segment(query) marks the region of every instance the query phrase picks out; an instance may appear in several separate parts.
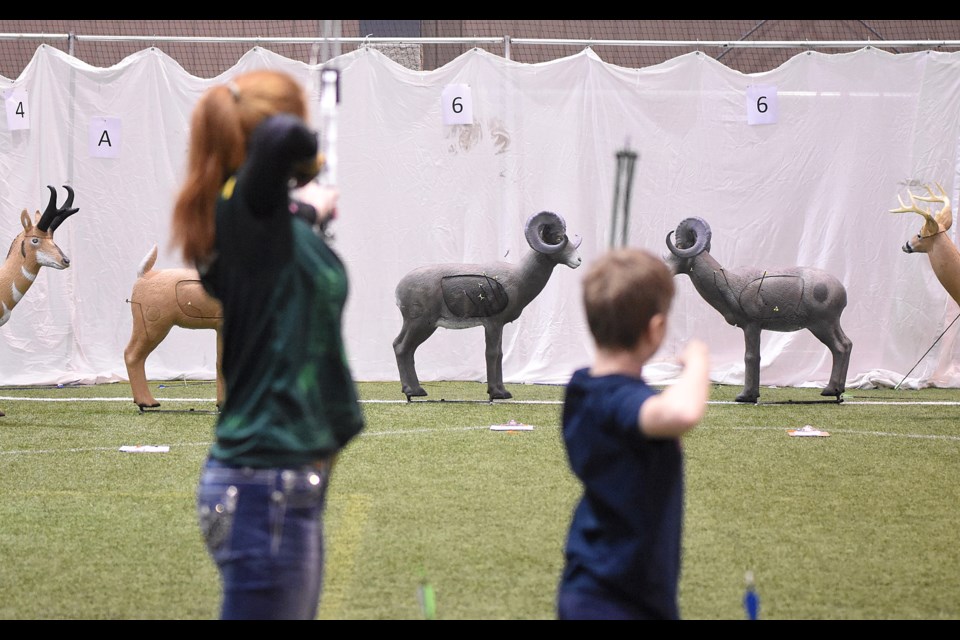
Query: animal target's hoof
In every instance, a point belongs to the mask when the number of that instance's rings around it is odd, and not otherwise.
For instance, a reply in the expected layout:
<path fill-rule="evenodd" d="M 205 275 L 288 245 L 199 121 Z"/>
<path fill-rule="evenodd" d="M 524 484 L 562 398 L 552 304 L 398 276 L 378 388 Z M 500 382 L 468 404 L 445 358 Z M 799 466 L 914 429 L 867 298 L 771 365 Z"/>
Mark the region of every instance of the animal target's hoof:
<path fill-rule="evenodd" d="M 736 402 L 745 403 L 749 403 L 756 404 L 758 400 L 758 396 L 750 394 L 739 394 L 735 399 Z"/>
<path fill-rule="evenodd" d="M 828 389 L 824 389 L 821 393 L 822 396 L 831 396 L 835 397 L 837 402 L 840 403 L 842 402 L 843 391 L 839 391 Z"/>
<path fill-rule="evenodd" d="M 138 408 L 142 411 L 149 408 L 156 408 L 162 405 L 158 402 L 154 401 L 153 403 L 137 403 Z"/>
<path fill-rule="evenodd" d="M 499 400 L 510 399 L 513 397 L 511 393 L 505 390 L 501 390 L 488 393 L 490 400 Z"/>
<path fill-rule="evenodd" d="M 408 402 L 410 402 L 412 397 L 421 397 L 429 395 L 422 387 L 414 389 L 403 389 L 403 392 L 406 397 Z"/>

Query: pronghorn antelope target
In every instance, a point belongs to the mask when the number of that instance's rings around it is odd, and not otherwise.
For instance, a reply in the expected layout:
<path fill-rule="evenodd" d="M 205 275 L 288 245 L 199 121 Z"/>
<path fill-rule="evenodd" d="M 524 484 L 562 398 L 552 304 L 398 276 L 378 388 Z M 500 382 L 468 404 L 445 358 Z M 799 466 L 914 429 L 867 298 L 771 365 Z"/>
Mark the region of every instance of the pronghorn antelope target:
<path fill-rule="evenodd" d="M 37 210 L 33 220 L 25 208 L 21 213 L 21 223 L 24 229 L 13 240 L 4 263 L 0 268 L 0 327 L 8 322 L 14 308 L 33 284 L 40 270 L 44 266 L 59 270 L 70 267 L 70 260 L 55 242 L 53 236 L 55 231 L 65 219 L 80 210 L 73 207 L 74 192 L 71 187 L 64 185 L 68 197 L 59 209 L 56 204 L 57 190 L 49 184 L 50 198 L 43 213 Z M 5 414 L 0 410 L 0 417 Z"/>

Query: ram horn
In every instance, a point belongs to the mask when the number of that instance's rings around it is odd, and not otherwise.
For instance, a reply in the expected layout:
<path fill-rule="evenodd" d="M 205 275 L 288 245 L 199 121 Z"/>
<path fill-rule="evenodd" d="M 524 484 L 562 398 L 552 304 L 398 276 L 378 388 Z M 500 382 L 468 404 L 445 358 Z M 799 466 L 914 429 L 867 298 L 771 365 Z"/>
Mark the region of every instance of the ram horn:
<path fill-rule="evenodd" d="M 674 232 L 667 233 L 666 243 L 669 250 L 677 257 L 683 259 L 691 258 L 709 249 L 712 233 L 708 224 L 701 218 L 692 217 L 681 221 L 676 230 L 677 244 L 671 242 L 670 237 Z M 682 244 L 690 246 L 678 246 Z"/>
<path fill-rule="evenodd" d="M 565 222 L 559 214 L 547 211 L 542 211 L 531 216 L 526 223 L 525 236 L 528 243 L 535 251 L 546 254 L 552 254 L 561 251 L 568 241 L 565 231 Z"/>

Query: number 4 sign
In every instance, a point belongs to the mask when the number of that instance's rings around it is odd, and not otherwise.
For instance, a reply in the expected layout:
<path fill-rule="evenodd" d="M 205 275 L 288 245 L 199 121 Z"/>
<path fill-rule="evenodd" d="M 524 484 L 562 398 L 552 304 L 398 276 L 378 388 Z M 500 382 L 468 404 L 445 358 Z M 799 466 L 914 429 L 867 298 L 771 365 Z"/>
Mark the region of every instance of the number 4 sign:
<path fill-rule="evenodd" d="M 746 95 L 747 121 L 748 125 L 763 124 L 775 124 L 778 120 L 778 111 L 777 90 L 776 86 L 768 85 L 752 85 L 747 87 Z"/>
<path fill-rule="evenodd" d="M 472 125 L 473 121 L 471 89 L 468 85 L 459 84 L 461 85 L 448 85 L 444 87 L 441 98 L 443 118 L 444 124 L 449 125 L 463 124 Z"/>
<path fill-rule="evenodd" d="M 4 95 L 7 124 L 9 130 L 24 130 L 30 128 L 30 122 L 26 91 L 20 88 L 16 88 Z"/>

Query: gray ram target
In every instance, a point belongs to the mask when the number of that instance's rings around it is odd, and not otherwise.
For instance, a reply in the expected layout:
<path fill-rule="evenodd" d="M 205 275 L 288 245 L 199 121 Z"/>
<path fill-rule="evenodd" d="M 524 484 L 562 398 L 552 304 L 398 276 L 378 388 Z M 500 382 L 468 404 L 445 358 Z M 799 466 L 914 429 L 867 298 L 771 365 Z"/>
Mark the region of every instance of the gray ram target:
<path fill-rule="evenodd" d="M 825 271 L 809 267 L 791 267 L 768 271 L 756 268 L 725 269 L 710 254 L 711 229 L 704 219 L 693 217 L 681 221 L 676 230 L 676 243 L 671 241 L 672 230 L 665 238 L 670 254 L 666 258 L 675 275 L 688 275 L 702 298 L 720 313 L 728 323 L 743 329 L 745 345 L 745 360 L 744 387 L 736 398 L 737 402 L 756 402 L 759 397 L 760 339 L 762 330 L 789 332 L 807 329 L 830 350 L 833 360 L 831 376 L 821 395 L 835 397 L 839 403 L 844 391 L 852 344 L 840 326 L 840 317 L 847 303 L 847 293 L 840 280 Z"/>
<path fill-rule="evenodd" d="M 414 358 L 416 349 L 440 327 L 457 330 L 483 325 L 485 333 L 485 354 L 489 399 L 508 399 L 513 395 L 504 388 L 502 369 L 502 337 L 504 325 L 517 319 L 525 307 L 542 291 L 558 263 L 575 269 L 582 263 L 579 254 L 580 237 L 568 238 L 564 219 L 554 212 L 542 211 L 529 217 L 525 227 L 525 236 L 530 247 L 519 263 L 493 262 L 481 264 L 445 264 L 424 266 L 413 270 L 402 278 L 396 288 L 396 303 L 403 317 L 403 325 L 393 344 L 403 392 L 408 399 L 427 395 L 418 378 Z"/>

